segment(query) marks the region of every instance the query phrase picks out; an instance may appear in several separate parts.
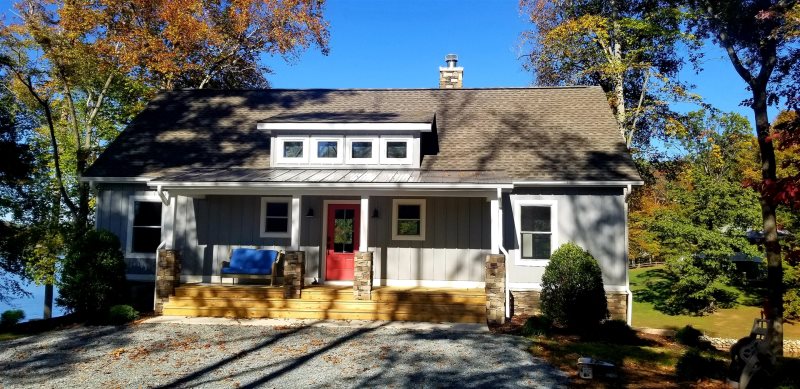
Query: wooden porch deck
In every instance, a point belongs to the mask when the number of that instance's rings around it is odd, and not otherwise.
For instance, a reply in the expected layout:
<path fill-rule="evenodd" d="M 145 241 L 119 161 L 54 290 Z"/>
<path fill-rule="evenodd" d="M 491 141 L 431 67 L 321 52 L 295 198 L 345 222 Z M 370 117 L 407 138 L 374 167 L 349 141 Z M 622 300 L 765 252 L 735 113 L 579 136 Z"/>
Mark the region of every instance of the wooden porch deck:
<path fill-rule="evenodd" d="M 302 290 L 301 299 L 285 299 L 282 286 L 242 285 L 183 284 L 177 288 L 174 295 L 164 304 L 163 315 L 253 318 L 286 318 L 309 319 L 409 321 L 482 323 L 486 322 L 486 297 L 483 289 L 464 289 L 407 287 L 377 287 L 372 291 L 371 300 L 355 300 L 351 286 L 309 286 Z"/>

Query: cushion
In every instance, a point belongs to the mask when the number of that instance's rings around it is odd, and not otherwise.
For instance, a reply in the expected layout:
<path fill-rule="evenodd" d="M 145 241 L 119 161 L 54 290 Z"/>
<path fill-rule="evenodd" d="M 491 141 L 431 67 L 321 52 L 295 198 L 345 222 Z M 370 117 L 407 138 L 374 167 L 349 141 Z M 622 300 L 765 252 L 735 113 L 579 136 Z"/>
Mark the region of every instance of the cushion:
<path fill-rule="evenodd" d="M 278 259 L 278 251 L 274 250 L 262 250 L 243 248 L 237 248 L 232 251 L 229 266 L 222 269 L 222 273 L 233 274 L 271 274 L 273 263 Z"/>

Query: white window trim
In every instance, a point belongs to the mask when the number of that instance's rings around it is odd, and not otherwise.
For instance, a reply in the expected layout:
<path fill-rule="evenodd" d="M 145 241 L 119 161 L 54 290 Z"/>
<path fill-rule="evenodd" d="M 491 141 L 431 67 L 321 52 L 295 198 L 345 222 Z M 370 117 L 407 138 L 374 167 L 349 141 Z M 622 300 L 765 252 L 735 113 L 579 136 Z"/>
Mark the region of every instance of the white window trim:
<path fill-rule="evenodd" d="M 412 164 L 413 149 L 414 145 L 413 138 L 412 136 L 380 136 L 380 163 L 387 165 L 408 165 Z M 407 150 L 406 154 L 406 158 L 388 158 L 385 153 L 388 151 L 387 142 L 405 142 Z"/>
<path fill-rule="evenodd" d="M 151 193 L 153 194 L 129 196 L 127 230 L 125 256 L 127 258 L 148 258 L 155 259 L 156 256 L 155 251 L 146 253 L 132 251 L 133 230 L 135 203 L 138 202 L 155 202 L 162 204 L 161 211 L 161 227 L 160 225 L 161 240 L 163 240 L 164 234 L 164 207 L 161 200 L 155 192 Z"/>
<path fill-rule="evenodd" d="M 546 266 L 551 261 L 548 259 L 522 259 L 521 216 L 521 208 L 524 206 L 549 206 L 551 209 L 551 255 L 557 247 L 558 237 L 558 209 L 556 200 L 517 200 L 514 204 L 514 215 L 515 231 L 518 248 L 517 247 L 515 258 L 515 264 L 519 266 Z"/>
<path fill-rule="evenodd" d="M 426 236 L 426 199 L 393 199 L 392 208 L 392 240 L 396 240 L 403 241 L 401 240 L 416 241 L 424 241 Z M 397 227 L 398 215 L 398 205 L 420 205 L 420 235 L 398 235 Z"/>
<path fill-rule="evenodd" d="M 376 165 L 379 163 L 380 149 L 380 142 L 378 137 L 352 137 L 349 136 L 345 137 L 346 149 L 346 164 L 359 165 Z M 372 146 L 372 158 L 352 158 L 352 146 L 353 142 L 371 142 Z"/>
<path fill-rule="evenodd" d="M 276 155 L 275 163 L 282 164 L 308 164 L 310 152 L 309 143 L 309 137 L 295 136 L 288 136 L 286 137 L 281 136 L 275 137 L 276 141 L 276 150 L 274 151 Z M 303 157 L 297 158 L 287 158 L 283 156 L 285 142 L 303 142 Z"/>
<path fill-rule="evenodd" d="M 310 159 L 311 164 L 327 165 L 328 164 L 344 164 L 344 156 L 345 152 L 343 150 L 344 140 L 344 136 L 311 136 Z M 319 142 L 328 142 L 331 141 L 337 142 L 337 156 L 334 158 L 318 158 L 318 146 Z"/>
<path fill-rule="evenodd" d="M 291 238 L 293 220 L 295 216 L 293 210 L 292 197 L 261 197 L 260 222 L 260 228 L 259 235 L 260 237 L 281 238 Z M 268 202 L 279 203 L 286 203 L 288 208 L 288 213 L 287 228 L 286 232 L 266 232 L 266 220 L 267 204 Z"/>

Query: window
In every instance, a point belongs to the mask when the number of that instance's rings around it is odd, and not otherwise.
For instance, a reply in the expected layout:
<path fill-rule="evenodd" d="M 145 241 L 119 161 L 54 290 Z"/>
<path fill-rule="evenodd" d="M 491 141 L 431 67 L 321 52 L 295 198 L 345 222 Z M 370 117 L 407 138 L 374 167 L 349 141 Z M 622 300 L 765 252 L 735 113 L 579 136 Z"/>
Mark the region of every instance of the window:
<path fill-rule="evenodd" d="M 549 200 L 524 200 L 517 203 L 515 209 L 515 222 L 518 232 L 518 264 L 537 265 L 547 265 L 556 242 L 555 235 L 557 227 L 556 220 L 556 202 Z"/>
<path fill-rule="evenodd" d="M 292 216 L 291 209 L 291 198 L 262 197 L 261 202 L 261 237 L 289 237 Z"/>
<path fill-rule="evenodd" d="M 309 159 L 308 146 L 308 137 L 278 137 L 276 140 L 276 147 L 274 151 L 276 155 L 276 162 L 286 164 L 307 164 Z"/>
<path fill-rule="evenodd" d="M 139 198 L 132 198 L 131 201 L 129 220 L 130 222 L 128 244 L 127 248 L 128 254 L 144 254 L 144 256 L 155 256 L 155 252 L 161 242 L 161 233 L 162 205 L 160 200 L 156 199 L 151 200 Z"/>
<path fill-rule="evenodd" d="M 343 142 L 343 137 L 311 137 L 313 153 L 311 157 L 311 162 L 318 164 L 330 164 L 335 163 L 340 164 L 344 162 L 343 154 L 341 151 L 341 146 Z"/>
<path fill-rule="evenodd" d="M 379 159 L 379 155 L 377 138 L 359 137 L 346 137 L 347 149 L 347 154 L 346 163 L 351 164 L 378 164 Z"/>
<path fill-rule="evenodd" d="M 393 199 L 392 222 L 392 240 L 425 240 L 425 222 L 426 204 L 424 199 Z"/>
<path fill-rule="evenodd" d="M 382 149 L 381 160 L 381 164 L 412 164 L 411 151 L 411 146 L 412 138 L 394 137 L 381 137 L 381 151 Z"/>

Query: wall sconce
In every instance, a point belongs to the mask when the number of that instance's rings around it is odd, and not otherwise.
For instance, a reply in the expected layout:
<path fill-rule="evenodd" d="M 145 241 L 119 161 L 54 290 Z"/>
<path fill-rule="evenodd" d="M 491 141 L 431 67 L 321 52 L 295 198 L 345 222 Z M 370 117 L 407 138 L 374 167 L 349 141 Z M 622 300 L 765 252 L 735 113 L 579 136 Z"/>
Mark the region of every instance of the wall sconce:
<path fill-rule="evenodd" d="M 376 219 L 379 218 L 379 212 L 377 208 L 373 209 L 372 215 L 371 217 Z"/>
<path fill-rule="evenodd" d="M 313 218 L 314 216 L 314 209 L 309 207 L 305 216 L 307 218 Z"/>

